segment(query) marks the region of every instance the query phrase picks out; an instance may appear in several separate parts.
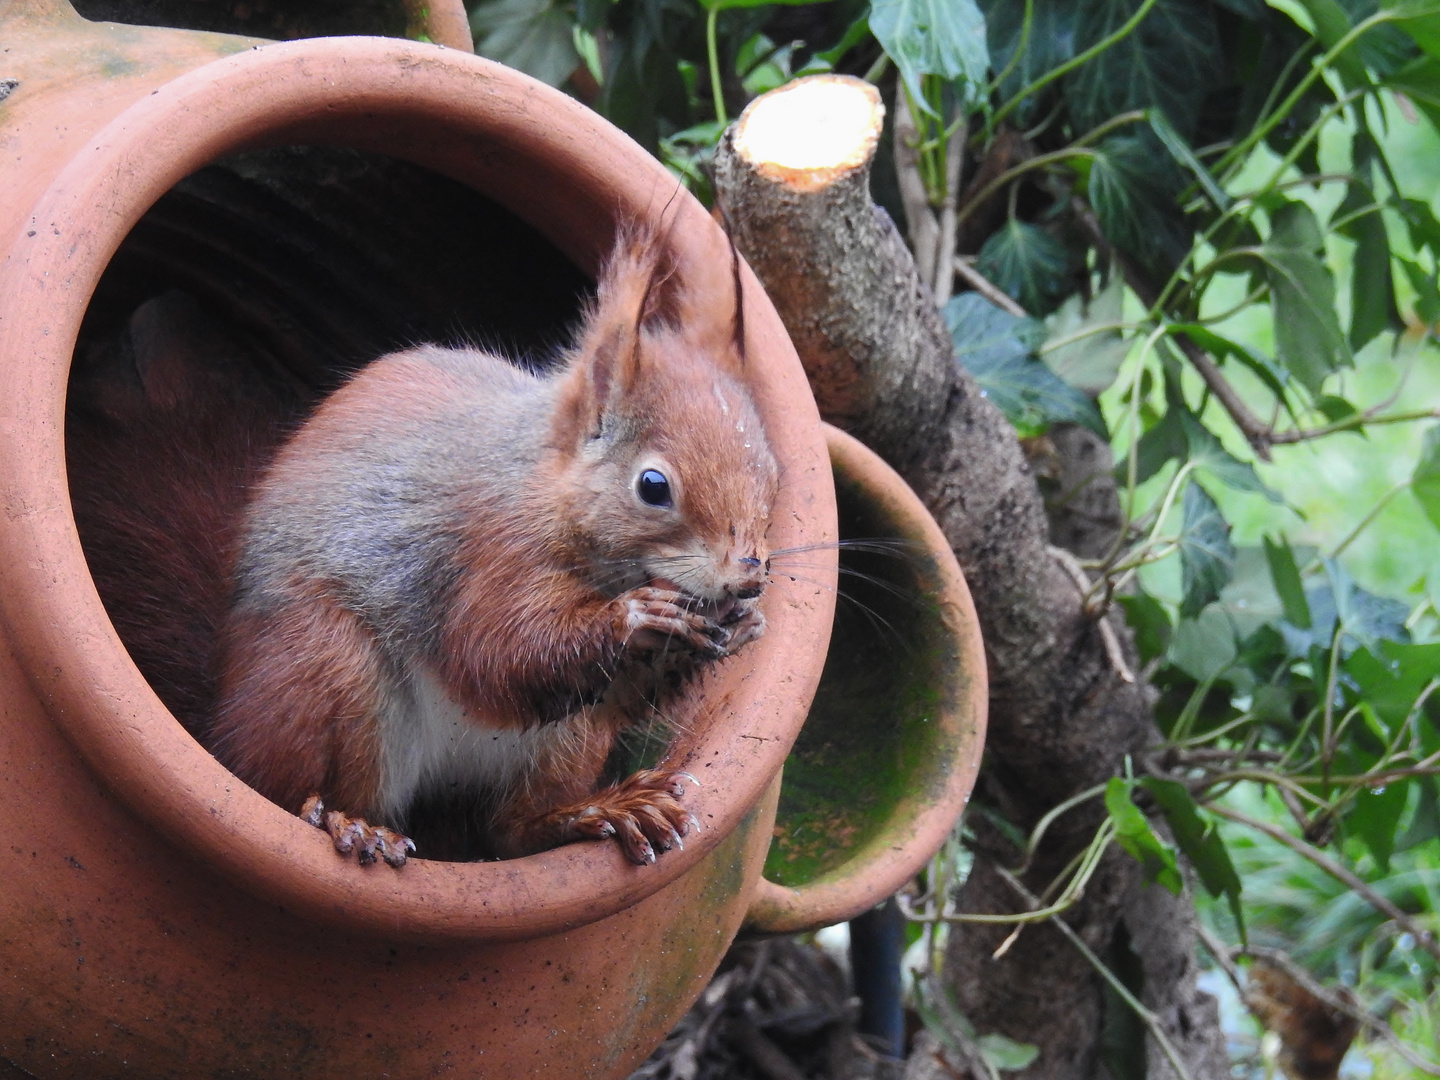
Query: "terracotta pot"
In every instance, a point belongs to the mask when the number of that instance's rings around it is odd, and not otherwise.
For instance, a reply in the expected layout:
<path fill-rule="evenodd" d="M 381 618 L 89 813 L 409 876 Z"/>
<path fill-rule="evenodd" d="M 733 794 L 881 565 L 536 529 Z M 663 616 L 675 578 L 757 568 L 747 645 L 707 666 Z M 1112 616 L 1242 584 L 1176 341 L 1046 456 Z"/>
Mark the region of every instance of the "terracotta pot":
<path fill-rule="evenodd" d="M 375 38 L 318 39 L 270 46 L 226 36 L 84 23 L 64 5 L 0 14 L 6 77 L 20 80 L 0 110 L 0 545 L 0 825 L 12 858 L 0 890 L 0 1058 L 39 1076 L 417 1076 L 452 1068 L 471 1076 L 622 1076 L 654 1046 L 702 988 L 748 911 L 755 929 L 773 930 L 849 917 L 915 873 L 952 823 L 972 779 L 984 709 L 983 669 L 962 580 L 912 495 L 891 491 L 861 449 L 832 441 L 837 468 L 866 492 L 867 521 L 932 545 L 916 582 L 949 589 L 924 622 L 943 659 L 921 669 L 950 682 L 928 689 L 924 739 L 900 724 L 901 769 L 850 844 L 785 876 L 786 890 L 759 886 L 784 764 L 820 680 L 834 605 L 834 549 L 811 552 L 806 570 L 767 593 L 768 635 L 708 676 L 687 701 L 693 734 L 671 749 L 671 760 L 705 781 L 689 800 L 705 829 L 651 868 L 630 867 L 611 845 L 575 845 L 508 863 L 413 862 L 400 872 L 339 859 L 323 836 L 237 782 L 178 726 L 140 676 L 106 617 L 84 563 L 67 497 L 62 440 L 66 374 L 83 315 L 108 260 L 147 208 L 187 173 L 236 150 L 295 144 L 351 147 L 407 160 L 476 188 L 531 223 L 587 273 L 608 247 L 617 218 L 657 216 L 676 188 L 668 173 L 620 133 L 567 97 L 496 65 L 442 47 Z M 836 521 L 826 443 L 801 370 L 777 317 L 747 270 L 747 331 L 754 392 L 787 478 L 771 541 L 778 548 L 831 541 Z M 728 246 L 701 206 L 685 196 L 671 202 L 675 253 L 693 282 L 728 292 Z M 922 743 L 928 758 L 958 762 L 951 780 L 937 780 L 912 753 Z M 923 812 L 905 791 L 912 775 L 938 808 Z M 895 685 L 918 687 L 914 666 Z"/>

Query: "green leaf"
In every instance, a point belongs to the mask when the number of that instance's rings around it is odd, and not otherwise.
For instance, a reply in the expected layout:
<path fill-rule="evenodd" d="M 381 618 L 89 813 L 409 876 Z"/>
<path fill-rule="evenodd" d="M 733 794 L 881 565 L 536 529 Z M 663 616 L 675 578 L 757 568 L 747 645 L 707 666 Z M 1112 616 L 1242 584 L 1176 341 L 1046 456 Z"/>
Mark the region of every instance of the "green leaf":
<path fill-rule="evenodd" d="M 1272 541 L 1267 535 L 1264 539 L 1264 549 L 1276 592 L 1281 600 L 1285 619 L 1294 626 L 1304 630 L 1311 627 L 1311 615 L 1296 560 L 1288 542 L 1283 536 L 1277 541 Z"/>
<path fill-rule="evenodd" d="M 1046 329 L 1038 321 L 1014 315 L 974 292 L 966 292 L 953 297 L 946 303 L 942 312 L 958 354 L 963 353 L 967 359 L 992 364 L 1011 358 L 1030 356 L 1039 342 L 1043 341 Z"/>
<path fill-rule="evenodd" d="M 1344 8 L 1334 0 L 1297 0 L 1312 20 L 1316 36 L 1327 51 L 1337 45 L 1342 38 L 1352 30 L 1352 22 Z M 1370 81 L 1357 46 L 1358 42 L 1352 42 L 1332 63 L 1349 89 L 1366 87 Z"/>
<path fill-rule="evenodd" d="M 1333 559 L 1325 559 L 1323 563 L 1329 584 L 1329 602 L 1334 613 L 1329 619 L 1321 618 L 1314 591 L 1306 594 L 1317 626 L 1327 627 L 1324 643 L 1328 645 L 1334 619 L 1338 619 L 1345 633 L 1367 648 L 1378 647 L 1381 642 L 1409 642 L 1410 636 L 1405 624 L 1409 614 L 1409 607 L 1401 602 L 1373 594 L 1358 586 L 1340 564 Z"/>
<path fill-rule="evenodd" d="M 828 72 L 853 48 L 870 36 L 867 14 L 860 17 L 850 24 L 838 43 L 829 49 L 815 52 L 803 68 L 796 73 L 797 76 Z"/>
<path fill-rule="evenodd" d="M 1389 75 L 1385 80 L 1385 85 L 1393 91 L 1405 94 L 1436 128 L 1440 130 L 1440 57 L 1428 55 L 1417 58 Z"/>
<path fill-rule="evenodd" d="M 1403 16 L 1391 25 L 1406 33 L 1424 52 L 1440 58 L 1440 12 L 1433 0 L 1382 0 L 1380 7 L 1388 12 Z"/>
<path fill-rule="evenodd" d="M 1440 221 L 1436 217 L 1429 203 L 1421 199 L 1413 198 L 1404 198 L 1392 204 L 1400 213 L 1406 224 L 1415 251 L 1428 247 L 1433 254 L 1440 254 Z"/>
<path fill-rule="evenodd" d="M 1253 466 L 1236 458 L 1225 449 L 1218 438 L 1201 424 L 1200 420 L 1189 410 L 1178 410 L 1185 435 L 1188 449 L 1188 459 L 1226 485 L 1238 491 L 1262 495 L 1275 504 L 1284 504 L 1283 497 L 1260 480 Z"/>
<path fill-rule="evenodd" d="M 1202 164 L 1189 145 L 1170 124 L 1163 113 L 1155 110 L 1147 110 L 1147 119 L 1154 133 L 1178 165 L 1190 172 L 1216 208 L 1223 211 L 1229 208 L 1233 200 L 1218 184 L 1208 169 Z"/>
<path fill-rule="evenodd" d="M 1107 811 L 1116 831 L 1116 839 L 1120 846 L 1141 864 L 1147 882 L 1158 882 L 1176 896 L 1183 890 L 1183 882 L 1173 850 L 1154 833 L 1147 818 L 1131 799 L 1129 782 L 1118 776 L 1107 781 L 1104 799 Z"/>
<path fill-rule="evenodd" d="M 583 62 L 574 44 L 574 19 L 558 0 L 491 0 L 475 7 L 470 16 L 471 28 L 476 37 L 478 54 L 505 64 L 552 86 L 560 86 Z"/>
<path fill-rule="evenodd" d="M 975 1045 L 986 1062 L 996 1071 L 1014 1071 L 1026 1068 L 1039 1056 L 1039 1048 L 1035 1045 L 1018 1042 L 998 1033 L 987 1033 L 976 1038 Z"/>
<path fill-rule="evenodd" d="M 1142 664 L 1147 664 L 1156 657 L 1164 655 L 1170 646 L 1173 630 L 1165 605 L 1144 591 L 1116 597 L 1125 614 L 1127 623 L 1133 632 L 1136 646 Z"/>
<path fill-rule="evenodd" d="M 1092 397 L 1097 396 L 1112 385 L 1130 349 L 1130 343 L 1124 339 L 1118 329 L 1094 329 L 1119 324 L 1122 320 L 1124 288 L 1120 275 L 1115 273 L 1107 285 L 1086 304 L 1079 294 L 1071 296 L 1046 321 L 1049 336 L 1041 355 L 1047 366 L 1069 384 Z M 1069 343 L 1052 348 L 1050 343 L 1073 338 Z"/>
<path fill-rule="evenodd" d="M 1312 393 L 1318 393 L 1325 378 L 1342 365 L 1350 364 L 1350 354 L 1335 311 L 1333 281 L 1323 261 L 1323 242 L 1313 211 L 1303 203 L 1287 202 L 1271 212 L 1271 234 L 1262 248 L 1274 311 L 1276 345 L 1280 362 Z"/>
<path fill-rule="evenodd" d="M 989 398 L 1023 434 L 1034 434 L 1057 422 L 1079 423 L 1107 439 L 1103 419 L 1092 401 L 1057 376 L 1033 355 L 1033 342 L 1045 332 L 1040 324 L 1008 314 L 975 293 L 964 293 L 948 302 L 944 311 L 958 360 L 966 367 Z"/>
<path fill-rule="evenodd" d="M 1352 403 L 1337 395 L 1325 394 L 1317 398 L 1313 404 L 1330 423 L 1335 423 L 1358 415 L 1359 411 Z"/>
<path fill-rule="evenodd" d="M 1241 881 L 1222 838 L 1213 822 L 1202 818 L 1198 806 L 1184 785 L 1172 780 L 1148 776 L 1139 783 L 1155 798 L 1167 820 L 1178 845 L 1194 867 L 1203 884 L 1212 897 L 1226 897 L 1237 925 L 1242 943 L 1246 943 L 1246 930 L 1240 902 L 1242 889 Z"/>
<path fill-rule="evenodd" d="M 1192 233 L 1174 199 L 1185 182 L 1153 133 L 1112 135 L 1094 148 L 1088 179 L 1088 195 L 1102 230 L 1113 244 L 1136 259 L 1155 276 L 1167 277 L 1189 250 Z"/>
<path fill-rule="evenodd" d="M 1179 669 L 1201 683 L 1217 679 L 1231 667 L 1238 655 L 1233 626 L 1226 613 L 1217 606 L 1208 606 L 1194 618 L 1182 618 L 1176 627 L 1167 658 Z"/>
<path fill-rule="evenodd" d="M 1346 827 L 1359 836 L 1369 849 L 1381 872 L 1387 875 L 1390 871 L 1390 858 L 1394 850 L 1398 825 L 1406 807 L 1408 796 L 1408 785 L 1401 780 L 1359 792 L 1346 819 Z"/>
<path fill-rule="evenodd" d="M 1188 140 L 1193 134 L 1205 96 L 1217 83 L 1217 76 L 1227 65 L 1210 5 L 1180 0 L 1159 0 L 1128 35 L 1066 77 L 1065 96 L 1075 130 L 1085 131 L 1127 110 L 1157 107 L 1180 135 Z M 1138 10 L 1142 0 L 1082 0 L 1078 5 L 1076 52 L 1086 49 L 1117 32 Z"/>
<path fill-rule="evenodd" d="M 1183 597 L 1180 610 L 1182 616 L 1194 617 L 1207 605 L 1217 599 L 1221 590 L 1232 576 L 1235 562 L 1235 550 L 1229 538 L 1230 528 L 1213 499 L 1196 483 L 1190 482 L 1186 487 L 1183 499 L 1183 524 L 1180 546 Z"/>
<path fill-rule="evenodd" d="M 1436 277 L 1414 261 L 1398 257 L 1398 261 L 1416 293 L 1415 312 L 1419 319 L 1428 327 L 1434 327 L 1440 320 L 1440 283 L 1437 283 Z"/>
<path fill-rule="evenodd" d="M 1038 226 L 1011 218 L 985 242 L 977 258 L 977 270 L 1014 299 L 1031 315 L 1043 316 L 1051 312 L 1070 290 L 1070 259 L 1068 250 L 1060 240 Z"/>
<path fill-rule="evenodd" d="M 1440 528 L 1440 424 L 1430 426 L 1423 436 L 1421 452 L 1411 478 L 1411 490 L 1436 528 Z"/>
<path fill-rule="evenodd" d="M 936 75 L 948 81 L 960 81 L 972 87 L 984 84 L 990 64 L 983 16 L 973 0 L 873 0 L 869 17 L 870 30 L 899 70 L 913 102 L 920 108 L 931 111 L 919 85 L 922 75 Z"/>
<path fill-rule="evenodd" d="M 1156 475 L 1167 462 L 1173 459 L 1183 459 L 1188 452 L 1188 443 L 1179 409 L 1172 407 L 1165 414 L 1160 421 L 1144 432 L 1135 450 L 1137 482 L 1142 483 Z M 1117 476 L 1124 478 L 1126 462 L 1122 462 L 1117 468 Z"/>
<path fill-rule="evenodd" d="M 1388 234 L 1371 186 L 1357 180 L 1347 185 L 1346 196 L 1334 213 L 1336 219 L 1350 218 L 1340 232 L 1356 243 L 1351 280 L 1351 323 L 1348 340 L 1351 349 L 1357 351 L 1382 332 L 1403 327 L 1396 303 Z M 1363 131 L 1357 133 L 1353 141 L 1352 159 L 1356 172 L 1363 181 L 1372 176 L 1372 162 L 1382 154 L 1371 135 Z"/>
<path fill-rule="evenodd" d="M 986 19 L 987 35 L 993 66 L 997 71 L 1008 71 L 1000 86 L 1001 97 L 1010 99 L 1049 71 L 1071 59 L 1075 52 L 1076 24 L 1079 6 L 1072 0 L 1033 0 L 1029 30 L 1024 30 L 1025 0 L 979 0 Z M 1028 99 L 1017 109 L 1016 120 L 1021 126 L 1028 126 L 1040 104 L 1040 99 Z M 1014 57 L 1023 40 L 1024 49 L 1017 62 Z M 1055 91 L 1053 84 L 1050 93 L 1042 96 L 1048 99 Z"/>

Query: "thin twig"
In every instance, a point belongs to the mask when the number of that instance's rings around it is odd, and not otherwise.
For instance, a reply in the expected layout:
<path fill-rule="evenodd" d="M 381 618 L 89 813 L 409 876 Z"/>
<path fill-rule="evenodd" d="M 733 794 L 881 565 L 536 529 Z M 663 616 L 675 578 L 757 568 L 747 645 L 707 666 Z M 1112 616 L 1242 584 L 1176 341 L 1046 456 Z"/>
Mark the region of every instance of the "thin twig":
<path fill-rule="evenodd" d="M 945 198 L 941 208 L 938 243 L 935 260 L 933 293 L 937 304 L 944 305 L 951 296 L 953 285 L 953 260 L 957 231 L 956 209 L 963 170 L 963 155 L 969 128 L 962 110 L 958 129 L 950 134 L 946 146 L 945 169 Z"/>
<path fill-rule="evenodd" d="M 1062 919 L 1054 919 L 1053 924 L 1071 943 L 1144 1023 L 1181 1080 L 1193 1080 L 1178 1052 L 1164 1031 L 1159 1017 L 1140 1002 L 1124 984 Z M 998 874 L 1025 902 L 1033 907 L 1039 902 L 1021 882 L 997 863 L 995 867 Z"/>
<path fill-rule="evenodd" d="M 1360 895 L 1374 907 L 1410 933 L 1425 950 L 1440 960 L 1440 946 L 1430 932 L 1388 899 L 1379 893 L 1357 875 L 1329 857 L 1313 845 L 1272 824 L 1254 819 L 1212 801 L 1207 807 L 1212 813 L 1261 832 L 1294 851 Z"/>
<path fill-rule="evenodd" d="M 1324 437 L 1346 431 L 1360 431 L 1365 427 L 1396 423 L 1405 423 L 1440 418 L 1440 408 L 1422 409 L 1386 415 L 1382 415 L 1383 407 L 1388 407 L 1388 402 L 1329 424 L 1314 428 L 1273 432 L 1269 440 L 1276 445 L 1293 444 Z"/>
<path fill-rule="evenodd" d="M 974 267 L 971 260 L 957 255 L 953 259 L 954 270 L 973 290 L 998 307 L 1019 318 L 1029 318 L 1029 313 L 1011 297 L 981 274 Z"/>
<path fill-rule="evenodd" d="M 901 77 L 897 73 L 894 145 L 894 160 L 910 245 L 916 266 L 927 287 L 934 287 L 933 274 L 939 242 L 939 226 L 930 206 L 924 181 L 920 172 L 919 129 L 909 104 L 908 92 Z"/>
<path fill-rule="evenodd" d="M 1125 683 L 1134 684 L 1136 680 L 1123 656 L 1118 639 L 1105 611 L 1094 612 L 1083 606 L 1083 613 L 1094 620 L 1100 634 L 1108 658 L 1114 670 Z M 1083 605 L 1090 595 L 1093 584 L 1074 555 L 1062 548 L 1050 545 L 1047 550 L 1067 574 L 1080 592 Z"/>
<path fill-rule="evenodd" d="M 769 1080 L 806 1080 L 805 1074 L 786 1054 L 757 1027 L 744 1017 L 737 1016 L 730 1019 L 727 1026 L 731 1041 Z"/>
<path fill-rule="evenodd" d="M 1231 956 L 1231 949 L 1210 932 L 1203 922 L 1197 918 L 1195 925 L 1199 939 L 1235 988 L 1239 996 L 1243 999 L 1244 991 L 1240 969 Z"/>

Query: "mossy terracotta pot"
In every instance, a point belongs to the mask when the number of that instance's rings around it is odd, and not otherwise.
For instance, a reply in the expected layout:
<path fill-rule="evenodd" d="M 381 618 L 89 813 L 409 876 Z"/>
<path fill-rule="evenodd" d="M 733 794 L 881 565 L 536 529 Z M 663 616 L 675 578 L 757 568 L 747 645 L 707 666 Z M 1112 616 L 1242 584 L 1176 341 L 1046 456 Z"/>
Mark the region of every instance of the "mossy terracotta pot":
<path fill-rule="evenodd" d="M 728 244 L 709 218 L 640 147 L 566 96 L 459 50 L 382 38 L 330 38 L 271 44 L 218 35 L 86 23 L 61 3 L 0 6 L 0 87 L 0 439 L 0 824 L 9 862 L 0 880 L 0 1063 L 36 1076 L 109 1077 L 625 1076 L 697 996 L 742 922 L 765 933 L 845 919 L 885 896 L 923 865 L 958 816 L 978 763 L 985 697 L 983 661 L 967 591 L 938 531 L 897 477 L 851 440 L 825 434 L 786 334 L 754 278 L 745 273 L 748 370 L 786 481 L 770 537 L 773 548 L 810 547 L 803 572 L 777 576 L 766 597 L 767 636 L 705 676 L 683 703 L 689 721 L 668 758 L 703 781 L 686 797 L 704 828 L 652 867 L 629 866 L 612 844 L 578 844 L 511 862 L 361 867 L 336 855 L 326 837 L 239 783 L 179 726 L 142 678 L 107 618 L 85 564 L 68 499 L 62 441 L 67 372 L 88 304 L 111 258 L 147 209 L 187 174 L 229 154 L 271 146 L 340 146 L 408 161 L 475 189 L 532 225 L 582 270 L 592 273 L 620 220 L 666 218 L 681 271 L 702 288 L 730 291 Z M 863 631 L 847 632 L 806 738 L 796 745 L 825 668 L 835 601 L 836 510 L 832 462 L 855 535 L 902 537 L 907 554 L 888 572 L 919 596 L 898 649 L 868 649 Z M 837 801 L 858 756 L 885 763 L 847 815 Z M 793 798 L 781 794 L 782 767 L 805 788 Z"/>

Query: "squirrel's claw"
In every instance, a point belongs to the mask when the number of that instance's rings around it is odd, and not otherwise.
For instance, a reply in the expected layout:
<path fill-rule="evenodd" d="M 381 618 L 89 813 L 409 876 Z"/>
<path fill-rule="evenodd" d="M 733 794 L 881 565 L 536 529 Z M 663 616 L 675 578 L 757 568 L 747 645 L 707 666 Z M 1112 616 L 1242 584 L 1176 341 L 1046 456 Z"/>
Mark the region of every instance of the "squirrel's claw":
<path fill-rule="evenodd" d="M 374 826 L 360 818 L 351 817 L 338 811 L 326 810 L 321 796 L 317 793 L 305 801 L 299 815 L 306 823 L 329 832 L 336 852 L 345 857 L 354 852 L 360 865 L 368 865 L 380 860 L 397 869 L 405 865 L 409 852 L 416 851 L 416 845 L 409 837 L 383 826 Z"/>

